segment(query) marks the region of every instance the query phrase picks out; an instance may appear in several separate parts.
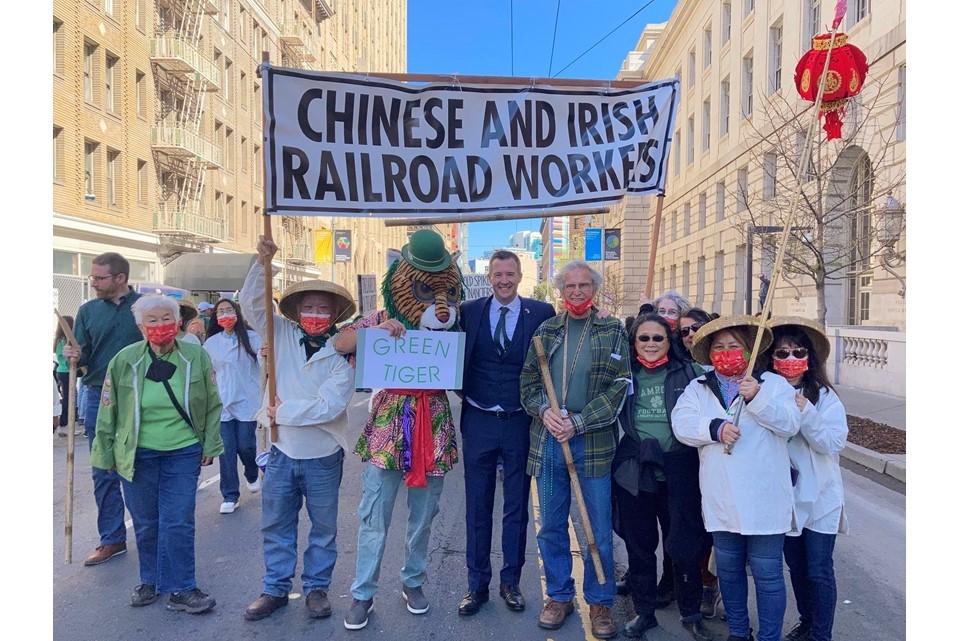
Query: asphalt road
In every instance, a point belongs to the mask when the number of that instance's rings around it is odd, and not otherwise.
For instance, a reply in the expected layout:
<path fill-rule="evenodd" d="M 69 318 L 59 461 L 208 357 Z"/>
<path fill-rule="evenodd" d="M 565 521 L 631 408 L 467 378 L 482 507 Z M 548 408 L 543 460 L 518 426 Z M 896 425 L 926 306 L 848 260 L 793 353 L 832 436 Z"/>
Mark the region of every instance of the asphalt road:
<path fill-rule="evenodd" d="M 504 641 L 538 639 L 561 641 L 592 639 L 584 602 L 558 631 L 541 630 L 536 623 L 544 599 L 542 577 L 535 537 L 535 519 L 531 519 L 525 569 L 520 586 L 528 605 L 522 614 L 508 611 L 492 585 L 491 601 L 476 616 L 465 618 L 457 615 L 457 604 L 466 588 L 463 471 L 459 464 L 445 480 L 440 513 L 433 522 L 428 577 L 424 590 L 431 604 L 429 612 L 418 617 L 408 613 L 400 596 L 399 571 L 403 561 L 404 531 L 407 510 L 403 491 L 398 498 L 380 578 L 381 586 L 368 627 L 355 633 L 345 630 L 341 621 L 352 600 L 349 592 L 355 561 L 361 463 L 353 453 L 346 456 L 340 496 L 338 558 L 329 595 L 334 609 L 331 619 L 308 619 L 300 594 L 292 594 L 290 605 L 258 623 L 245 621 L 241 613 L 260 594 L 263 569 L 259 523 L 259 498 L 242 488 L 239 508 L 232 515 L 219 515 L 218 464 L 203 469 L 197 504 L 196 562 L 198 586 L 215 596 L 218 605 L 209 613 L 196 616 L 164 610 L 165 596 L 149 607 L 133 609 L 129 604 L 130 591 L 139 581 L 133 532 L 128 520 L 128 553 L 97 567 L 85 568 L 82 561 L 98 542 L 86 439 L 77 438 L 73 565 L 64 564 L 63 536 L 66 439 L 53 437 L 53 638 L 66 641 L 218 639 L 383 638 L 420 641 L 455 638 Z M 843 475 L 851 533 L 838 539 L 835 558 L 839 594 L 834 637 L 848 641 L 906 638 L 905 539 L 905 495 L 844 468 Z M 646 633 L 649 641 L 685 640 L 675 603 L 657 614 L 661 627 Z M 357 434 L 366 419 L 368 394 L 356 394 L 349 410 L 350 423 Z M 629 597 L 617 597 L 613 614 L 621 625 L 634 615 Z M 618 574 L 626 567 L 626 555 L 621 542 L 615 537 Z M 706 622 L 721 640 L 727 637 L 726 626 L 719 618 Z M 785 632 L 797 621 L 790 588 Z M 499 569 L 499 530 L 494 531 L 494 583 Z M 301 556 L 308 529 L 305 509 L 300 522 Z M 582 557 L 575 553 L 575 576 L 582 576 Z M 459 405 L 454 397 L 455 415 L 459 416 Z"/>

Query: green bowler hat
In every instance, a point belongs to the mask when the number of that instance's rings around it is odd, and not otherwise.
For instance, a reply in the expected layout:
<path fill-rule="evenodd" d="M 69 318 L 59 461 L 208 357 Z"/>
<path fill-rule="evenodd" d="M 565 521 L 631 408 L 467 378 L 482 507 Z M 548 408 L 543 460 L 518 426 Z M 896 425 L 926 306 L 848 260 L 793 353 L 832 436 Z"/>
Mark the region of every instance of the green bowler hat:
<path fill-rule="evenodd" d="M 411 235 L 408 243 L 402 247 L 401 253 L 404 259 L 417 269 L 428 272 L 440 272 L 450 265 L 451 257 L 444 244 L 442 237 L 434 231 L 427 229 L 421 229 Z"/>

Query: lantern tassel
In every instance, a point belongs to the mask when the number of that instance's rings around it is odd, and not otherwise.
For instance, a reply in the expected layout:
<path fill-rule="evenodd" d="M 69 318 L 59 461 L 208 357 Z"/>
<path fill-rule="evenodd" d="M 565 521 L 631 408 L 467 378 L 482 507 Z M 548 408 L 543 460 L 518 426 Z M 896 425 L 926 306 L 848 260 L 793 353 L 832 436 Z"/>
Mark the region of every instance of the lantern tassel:
<path fill-rule="evenodd" d="M 842 126 L 843 124 L 841 118 L 843 115 L 843 109 L 837 109 L 826 112 L 824 119 L 823 128 L 827 135 L 827 140 L 841 139 Z"/>

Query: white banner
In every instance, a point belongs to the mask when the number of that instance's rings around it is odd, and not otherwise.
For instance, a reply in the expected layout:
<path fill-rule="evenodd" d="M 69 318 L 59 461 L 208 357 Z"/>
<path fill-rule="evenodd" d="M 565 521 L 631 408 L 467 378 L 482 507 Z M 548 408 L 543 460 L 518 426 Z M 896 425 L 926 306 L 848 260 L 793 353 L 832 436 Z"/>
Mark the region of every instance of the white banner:
<path fill-rule="evenodd" d="M 574 210 L 617 202 L 627 193 L 654 193 L 662 189 L 679 96 L 677 79 L 648 83 L 633 89 L 533 87 L 522 88 L 493 85 L 432 84 L 420 86 L 361 76 L 263 66 L 268 214 L 397 217 L 410 215 L 551 210 Z"/>
<path fill-rule="evenodd" d="M 460 389 L 462 385 L 462 374 L 465 345 L 465 334 L 461 332 L 410 330 L 401 338 L 392 338 L 387 330 L 372 328 L 358 329 L 358 337 L 355 382 L 357 388 L 426 389 Z"/>

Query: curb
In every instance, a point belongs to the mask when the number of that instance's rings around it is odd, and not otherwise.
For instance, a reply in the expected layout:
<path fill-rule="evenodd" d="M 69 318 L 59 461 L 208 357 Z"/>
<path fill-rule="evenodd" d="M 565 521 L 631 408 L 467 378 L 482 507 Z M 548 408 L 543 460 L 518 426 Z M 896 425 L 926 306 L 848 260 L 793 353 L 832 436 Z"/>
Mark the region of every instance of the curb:
<path fill-rule="evenodd" d="M 847 443 L 839 455 L 845 458 L 880 473 L 885 474 L 906 484 L 906 470 L 905 463 L 892 458 L 888 455 L 878 453 L 858 445 Z"/>

